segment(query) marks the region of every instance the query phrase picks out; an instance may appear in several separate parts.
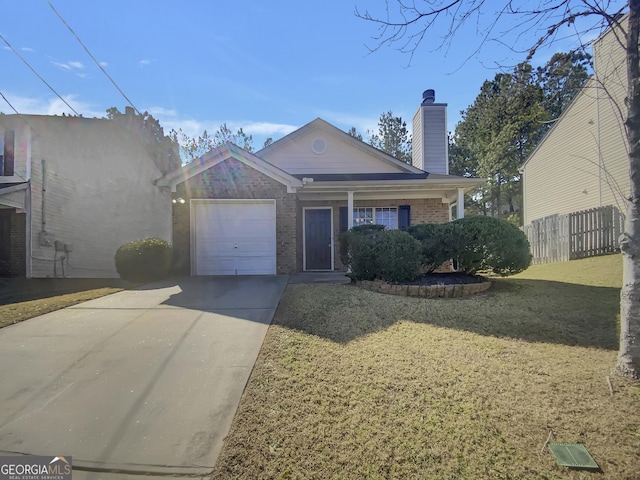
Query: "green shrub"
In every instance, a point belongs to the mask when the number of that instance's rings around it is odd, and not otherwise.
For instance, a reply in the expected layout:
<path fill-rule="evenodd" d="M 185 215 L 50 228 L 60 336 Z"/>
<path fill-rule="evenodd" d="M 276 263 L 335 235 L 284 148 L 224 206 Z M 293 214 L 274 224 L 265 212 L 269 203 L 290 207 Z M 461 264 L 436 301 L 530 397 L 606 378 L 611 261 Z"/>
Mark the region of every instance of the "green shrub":
<path fill-rule="evenodd" d="M 452 246 L 459 243 L 459 238 L 456 236 L 462 233 L 456 228 L 452 227 L 453 223 L 446 223 L 444 224 L 419 224 L 408 227 L 406 231 L 413 237 L 419 241 L 421 245 L 421 259 L 422 269 L 424 273 L 431 273 L 441 266 L 446 261 L 455 257 L 456 251 Z"/>
<path fill-rule="evenodd" d="M 138 282 L 145 282 L 157 280 L 167 277 L 170 271 L 172 255 L 172 248 L 170 244 L 162 239 L 154 238 L 149 238 L 142 240 L 138 240 L 126 243 L 119 247 L 115 255 L 115 262 L 117 271 L 122 279 Z"/>
<path fill-rule="evenodd" d="M 378 233 L 385 230 L 385 226 L 378 224 L 364 224 L 362 225 L 358 225 L 351 228 L 351 231 L 357 233 L 369 234 L 373 234 Z"/>
<path fill-rule="evenodd" d="M 375 276 L 385 281 L 401 283 L 410 281 L 414 279 L 420 274 L 421 266 L 421 252 L 422 248 L 421 243 L 405 231 L 397 230 L 386 230 L 379 233 L 374 243 L 374 251 L 376 256 L 379 269 Z"/>
<path fill-rule="evenodd" d="M 376 278 L 398 283 L 411 281 L 422 272 L 431 273 L 449 259 L 455 260 L 459 271 L 471 274 L 481 271 L 488 270 L 500 275 L 508 275 L 520 272 L 527 268 L 532 260 L 526 236 L 519 228 L 507 221 L 491 217 L 478 216 L 466 218 L 443 224 L 420 224 L 409 227 L 406 231 L 394 230 L 386 230 L 380 225 L 366 225 L 355 227 L 342 235 L 340 241 L 342 262 L 351 268 L 350 277 L 359 280 L 372 280 Z"/>
<path fill-rule="evenodd" d="M 377 236 L 386 228 L 382 225 L 362 225 L 354 227 L 350 230 L 342 234 L 340 238 L 340 256 L 342 263 L 350 268 L 351 272 L 349 276 L 354 279 L 359 280 L 373 280 L 379 272 L 380 267 L 375 250 L 375 244 Z"/>
<path fill-rule="evenodd" d="M 458 255 L 452 256 L 458 260 L 458 270 L 472 274 L 482 270 L 489 270 L 498 275 L 511 275 L 525 270 L 531 262 L 530 246 L 525 234 L 518 227 L 507 221 L 491 217 L 481 216 L 475 216 L 456 220 L 452 223 L 462 230 L 464 247 L 459 249 Z"/>

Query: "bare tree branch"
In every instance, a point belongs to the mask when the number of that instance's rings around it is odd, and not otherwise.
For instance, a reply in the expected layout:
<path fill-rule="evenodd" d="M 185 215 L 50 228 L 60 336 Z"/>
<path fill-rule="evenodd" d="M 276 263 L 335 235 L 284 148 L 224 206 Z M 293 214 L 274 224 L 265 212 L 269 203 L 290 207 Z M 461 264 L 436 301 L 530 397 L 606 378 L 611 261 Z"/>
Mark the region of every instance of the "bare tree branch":
<path fill-rule="evenodd" d="M 461 66 L 477 55 L 488 42 L 499 43 L 515 53 L 527 53 L 527 60 L 531 59 L 541 47 L 553 44 L 562 28 L 573 25 L 584 18 L 597 16 L 601 19 L 593 26 L 584 28 L 583 32 L 620 26 L 618 20 L 625 8 L 617 8 L 612 12 L 612 0 L 539 0 L 535 2 L 523 0 L 507 0 L 500 6 L 496 7 L 496 3 L 483 0 L 425 0 L 421 2 L 404 0 L 385 0 L 384 14 L 378 16 L 365 9 L 363 13 L 356 7 L 355 16 L 377 25 L 377 34 L 372 37 L 374 45 L 367 45 L 369 52 L 373 53 L 384 47 L 391 47 L 409 56 L 409 66 L 418 49 L 429 38 L 432 42 L 428 51 L 444 50 L 448 54 L 454 39 L 464 28 L 473 25 L 478 40 L 464 60 Z M 437 25 L 447 25 L 446 33 L 433 37 Z M 504 36 L 515 36 L 515 43 L 503 40 Z M 499 31 L 499 25 L 507 26 Z M 520 46 L 528 41 L 526 47 Z"/>

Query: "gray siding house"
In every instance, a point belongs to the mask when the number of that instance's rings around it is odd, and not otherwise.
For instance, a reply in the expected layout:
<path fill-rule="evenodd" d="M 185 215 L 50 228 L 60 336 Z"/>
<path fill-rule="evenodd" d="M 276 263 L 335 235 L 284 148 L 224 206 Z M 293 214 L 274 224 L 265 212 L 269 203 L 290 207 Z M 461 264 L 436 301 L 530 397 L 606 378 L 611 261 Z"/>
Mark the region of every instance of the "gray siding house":
<path fill-rule="evenodd" d="M 629 190 L 628 151 L 624 122 L 626 111 L 625 100 L 627 89 L 625 52 L 616 39 L 614 32 L 609 30 L 593 43 L 594 67 L 595 73 L 548 133 L 522 167 L 524 207 L 523 219 L 525 226 L 536 220 L 555 214 L 563 214 L 611 205 L 624 214 Z"/>
<path fill-rule="evenodd" d="M 163 172 L 139 135 L 114 120 L 55 116 L 23 115 L 0 115 L 0 167 L 0 276 L 109 278 L 118 276 L 114 265 L 114 255 L 118 247 L 125 242 L 148 237 L 157 237 L 171 241 L 171 195 L 152 184 Z"/>

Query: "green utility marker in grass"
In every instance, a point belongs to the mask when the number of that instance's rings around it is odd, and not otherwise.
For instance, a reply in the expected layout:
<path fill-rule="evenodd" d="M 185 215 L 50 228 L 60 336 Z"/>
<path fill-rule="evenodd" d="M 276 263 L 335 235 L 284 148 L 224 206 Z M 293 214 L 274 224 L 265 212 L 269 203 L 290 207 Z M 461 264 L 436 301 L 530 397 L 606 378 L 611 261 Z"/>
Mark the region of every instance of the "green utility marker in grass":
<path fill-rule="evenodd" d="M 550 450 L 556 459 L 557 463 L 562 466 L 573 468 L 594 469 L 598 470 L 600 468 L 583 444 L 576 443 L 572 444 L 568 443 L 549 443 L 548 446 Z"/>

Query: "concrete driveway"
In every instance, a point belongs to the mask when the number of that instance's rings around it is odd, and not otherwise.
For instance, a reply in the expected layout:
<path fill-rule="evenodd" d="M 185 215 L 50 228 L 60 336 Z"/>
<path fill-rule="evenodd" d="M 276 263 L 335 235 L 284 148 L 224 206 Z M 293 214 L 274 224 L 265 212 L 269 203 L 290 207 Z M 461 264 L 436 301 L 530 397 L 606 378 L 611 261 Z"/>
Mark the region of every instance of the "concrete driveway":
<path fill-rule="evenodd" d="M 153 285 L 141 290 L 125 291 L 32 319 L 0 330 L 0 454 L 69 455 L 73 457 L 74 480 L 89 478 L 140 478 L 169 475 L 196 477 L 204 476 L 212 470 L 288 278 L 284 276 L 266 277 L 204 277 L 188 278 L 172 283 Z"/>

